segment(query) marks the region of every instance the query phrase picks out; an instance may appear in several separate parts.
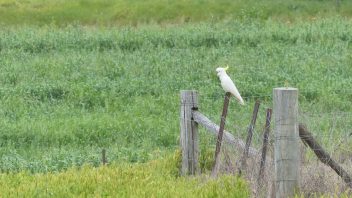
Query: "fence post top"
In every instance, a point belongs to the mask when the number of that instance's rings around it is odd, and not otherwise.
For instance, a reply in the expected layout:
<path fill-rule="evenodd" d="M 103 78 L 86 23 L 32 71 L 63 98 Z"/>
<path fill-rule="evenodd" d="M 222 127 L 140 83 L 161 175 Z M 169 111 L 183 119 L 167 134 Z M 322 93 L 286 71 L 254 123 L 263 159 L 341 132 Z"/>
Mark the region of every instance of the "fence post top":
<path fill-rule="evenodd" d="M 298 91 L 298 88 L 288 87 L 277 87 L 279 88 L 274 88 L 274 91 L 286 91 L 284 90 L 291 91 Z"/>
<path fill-rule="evenodd" d="M 181 93 L 186 92 L 197 92 L 197 90 L 180 90 Z"/>

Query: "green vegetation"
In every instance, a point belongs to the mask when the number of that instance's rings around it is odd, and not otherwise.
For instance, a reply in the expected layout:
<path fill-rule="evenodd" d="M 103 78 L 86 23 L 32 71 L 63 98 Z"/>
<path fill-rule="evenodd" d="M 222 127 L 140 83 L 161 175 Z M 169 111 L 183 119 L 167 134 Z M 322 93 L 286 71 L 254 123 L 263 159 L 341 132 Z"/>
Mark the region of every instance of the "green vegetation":
<path fill-rule="evenodd" d="M 178 159 L 168 157 L 178 148 L 179 128 L 179 91 L 183 89 L 197 89 L 200 96 L 200 110 L 215 122 L 219 121 L 224 94 L 214 71 L 217 66 L 230 65 L 230 74 L 248 105 L 241 107 L 232 100 L 229 111 L 227 129 L 244 138 L 251 114 L 254 101 L 259 98 L 262 102 L 254 137 L 259 137 L 264 121 L 264 109 L 271 106 L 272 88 L 287 84 L 299 88 L 300 118 L 328 149 L 336 151 L 335 139 L 341 140 L 338 144 L 344 152 L 352 149 L 352 143 L 348 134 L 352 125 L 352 21 L 352 2 L 343 0 L 338 8 L 335 1 L 319 0 L 271 0 L 260 2 L 252 0 L 188 1 L 115 1 L 107 0 L 67 1 L 30 0 L 24 1 L 0 0 L 0 137 L 0 177 L 1 195 L 26 196 L 70 196 L 103 195 L 160 197 L 166 195 L 178 197 L 186 195 L 206 197 L 226 196 L 249 197 L 246 184 L 240 179 L 232 176 L 224 176 L 215 181 L 203 176 L 195 178 L 178 177 Z M 207 173 L 212 165 L 214 138 L 201 129 L 201 151 L 200 161 L 202 171 Z M 100 167 L 101 151 L 104 147 L 107 151 L 109 166 Z M 261 138 L 254 138 L 253 143 L 257 147 Z"/>
<path fill-rule="evenodd" d="M 273 19 L 294 21 L 298 19 L 302 19 L 320 17 L 328 17 L 337 15 L 351 17 L 352 15 L 352 1 L 341 0 L 339 5 L 334 0 L 268 0 L 264 1 L 248 0 L 191 0 L 174 1 L 166 0 L 138 0 L 134 1 L 118 0 L 78 0 L 74 1 L 66 0 L 55 1 L 47 0 L 28 0 L 24 1 L 12 0 L 0 0 L 0 24 L 13 25 L 33 24 L 40 25 L 52 23 L 60 25 L 65 25 L 77 22 L 84 24 L 97 25 L 126 25 L 124 24 L 135 25 L 149 23 L 155 23 L 162 24 L 195 22 L 212 20 L 213 21 L 220 21 L 224 19 L 238 19 L 249 18 L 257 20 L 262 20 Z"/>
<path fill-rule="evenodd" d="M 106 147 L 109 161 L 144 162 L 164 155 L 178 146 L 179 122 L 179 90 L 184 89 L 197 89 L 200 94 L 200 110 L 218 123 L 223 97 L 223 93 L 215 73 L 215 68 L 219 65 L 230 64 L 230 72 L 247 103 L 245 107 L 239 107 L 236 103 L 232 103 L 229 118 L 236 126 L 229 124 L 227 128 L 239 135 L 244 135 L 249 121 L 254 100 L 259 97 L 263 102 L 258 124 L 263 124 L 264 108 L 271 106 L 272 87 L 283 86 L 285 81 L 300 89 L 300 111 L 316 114 L 304 120 L 312 130 L 319 133 L 321 137 L 335 134 L 342 138 L 351 124 L 351 119 L 340 120 L 330 135 L 330 118 L 319 114 L 340 111 L 351 111 L 352 55 L 352 23 L 339 17 L 310 23 L 303 22 L 292 25 L 269 21 L 262 23 L 248 21 L 211 24 L 188 25 L 165 28 L 161 27 L 147 26 L 138 29 L 130 28 L 88 28 L 80 26 L 70 26 L 60 29 L 54 26 L 10 28 L 0 30 L 0 82 L 2 86 L 0 90 L 0 123 L 1 155 L 0 166 L 2 171 L 19 171 L 24 169 L 36 172 L 57 171 L 86 163 L 99 166 L 101 149 Z M 213 138 L 202 134 L 202 142 L 212 146 Z"/>
<path fill-rule="evenodd" d="M 1 196 L 8 197 L 86 197 L 178 197 L 236 197 L 238 198 L 249 197 L 249 192 L 246 184 L 242 179 L 232 176 L 222 176 L 217 179 L 212 179 L 206 176 L 201 176 L 196 178 L 178 177 L 178 170 L 175 164 L 177 158 L 162 159 L 164 160 L 153 161 L 143 164 L 114 164 L 97 168 L 86 166 L 79 168 L 71 168 L 65 172 L 40 174 L 30 174 L 26 172 L 4 174 L 0 174 Z"/>

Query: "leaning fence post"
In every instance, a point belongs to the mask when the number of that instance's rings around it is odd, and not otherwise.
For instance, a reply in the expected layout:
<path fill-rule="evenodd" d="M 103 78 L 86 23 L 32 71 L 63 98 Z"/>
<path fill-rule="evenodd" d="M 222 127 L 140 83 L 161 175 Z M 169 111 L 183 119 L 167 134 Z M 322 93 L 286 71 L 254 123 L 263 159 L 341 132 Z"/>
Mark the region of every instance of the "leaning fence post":
<path fill-rule="evenodd" d="M 289 197 L 293 196 L 296 190 L 299 190 L 299 179 L 300 151 L 299 142 L 298 119 L 298 89 L 294 88 L 285 88 L 274 88 L 273 93 L 273 106 L 275 126 L 275 144 L 274 142 L 275 148 L 275 185 L 276 197 Z"/>
<path fill-rule="evenodd" d="M 105 149 L 102 149 L 102 164 L 105 165 L 107 164 L 106 151 Z"/>
<path fill-rule="evenodd" d="M 247 135 L 245 147 L 242 158 L 241 159 L 241 164 L 239 168 L 239 175 L 241 175 L 242 171 L 243 170 L 245 169 L 247 161 L 249 150 L 250 145 L 252 140 L 253 133 L 256 121 L 258 112 L 259 110 L 260 102 L 258 99 L 255 103 L 254 110 L 253 109 L 252 119 L 250 124 L 248 128 L 248 133 Z"/>
<path fill-rule="evenodd" d="M 343 179 L 350 188 L 352 188 L 352 178 L 348 173 L 348 172 L 344 170 L 342 166 L 341 166 L 333 160 L 330 156 L 320 145 L 313 137 L 311 133 L 307 130 L 306 126 L 302 124 L 299 124 L 299 133 L 300 137 L 305 144 L 305 145 L 310 147 L 316 155 L 320 161 L 329 166 Z"/>
<path fill-rule="evenodd" d="M 268 108 L 266 112 L 266 121 L 264 129 L 263 141 L 262 152 L 261 158 L 259 171 L 258 178 L 258 186 L 262 185 L 261 184 L 261 182 L 264 176 L 264 172 L 266 160 L 266 155 L 268 147 L 269 140 L 269 136 L 271 119 L 272 109 Z"/>
<path fill-rule="evenodd" d="M 180 94 L 181 99 L 180 116 L 180 143 L 182 155 L 181 175 L 185 175 L 189 174 L 193 175 L 199 172 L 198 155 L 199 151 L 198 146 L 198 125 L 193 119 L 192 114 L 192 110 L 196 110 L 198 106 L 198 99 L 197 92 L 193 90 L 182 90 Z"/>
<path fill-rule="evenodd" d="M 226 120 L 229 103 L 231 95 L 231 93 L 227 92 L 225 93 L 223 109 L 220 121 L 220 126 L 216 144 L 215 157 L 214 155 L 215 160 L 212 171 L 212 177 L 216 177 L 218 173 L 220 166 L 220 153 L 222 141 L 223 134 Z"/>

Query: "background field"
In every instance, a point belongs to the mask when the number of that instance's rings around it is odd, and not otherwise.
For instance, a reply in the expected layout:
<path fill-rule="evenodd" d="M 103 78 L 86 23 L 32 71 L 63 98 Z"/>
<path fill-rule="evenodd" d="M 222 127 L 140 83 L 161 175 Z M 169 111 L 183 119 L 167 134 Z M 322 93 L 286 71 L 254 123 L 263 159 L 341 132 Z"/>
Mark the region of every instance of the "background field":
<path fill-rule="evenodd" d="M 248 0 L 183 0 L 179 1 L 167 0 L 137 0 L 133 1 L 117 0 L 78 0 L 74 1 L 66 0 L 0 0 L 0 24 L 11 25 L 22 25 L 33 24 L 37 25 L 50 24 L 64 25 L 75 23 L 94 25 L 124 25 L 155 24 L 174 24 L 191 23 L 203 21 L 219 21 L 233 19 L 242 19 L 247 18 L 255 20 L 264 21 L 268 19 L 273 19 L 281 21 L 286 21 L 309 20 L 322 17 L 331 17 L 337 15 L 352 17 L 352 2 L 347 0 L 268 0 L 264 1 Z"/>
<path fill-rule="evenodd" d="M 139 29 L 127 28 L 118 29 L 77 27 L 71 26 L 61 29 L 49 25 L 38 29 L 30 27 L 10 28 L 0 31 L 1 57 L 1 110 L 2 170 L 11 170 L 28 168 L 34 171 L 57 170 L 86 162 L 98 164 L 101 148 L 107 147 L 110 160 L 145 161 L 163 152 L 177 148 L 179 131 L 179 90 L 184 89 L 197 89 L 200 94 L 200 109 L 215 121 L 219 119 L 223 94 L 214 71 L 217 65 L 231 65 L 230 73 L 248 104 L 244 108 L 233 103 L 229 120 L 233 120 L 240 133 L 244 134 L 249 121 L 253 101 L 259 97 L 265 104 L 261 107 L 271 106 L 271 93 L 273 87 L 284 86 L 285 82 L 300 89 L 300 108 L 302 112 L 316 113 L 351 112 L 351 40 L 352 30 L 350 21 L 339 18 L 308 23 L 304 22 L 289 26 L 275 22 L 258 23 L 254 22 L 236 22 L 213 24 L 205 23 L 197 25 L 166 28 L 148 26 Z M 312 120 L 310 124 L 316 126 L 319 120 Z M 236 130 L 233 125 L 229 125 L 230 129 Z M 346 125 L 341 125 L 341 129 L 346 129 Z"/>
<path fill-rule="evenodd" d="M 300 118 L 330 151 L 342 150 L 344 156 L 349 156 L 351 151 L 352 101 L 352 23 L 349 17 L 349 1 L 342 1 L 340 11 L 335 10 L 335 1 L 285 1 L 280 9 L 276 7 L 278 0 L 265 4 L 260 3 L 253 7 L 254 1 L 247 4 L 241 1 L 223 3 L 214 8 L 215 1 L 169 1 L 170 11 L 159 11 L 163 1 L 149 1 L 127 4 L 122 1 L 71 1 L 0 1 L 0 23 L 7 24 L 0 29 L 0 170 L 11 175 L 3 174 L 2 178 L 10 177 L 9 181 L 17 181 L 15 172 L 28 171 L 23 177 L 35 178 L 30 173 L 60 172 L 67 169 L 74 172 L 72 168 L 87 164 L 96 167 L 100 165 L 101 149 L 106 148 L 109 162 L 117 167 L 116 163 L 142 163 L 157 159 L 167 158 L 177 150 L 179 134 L 179 91 L 183 89 L 194 89 L 200 92 L 200 110 L 218 123 L 224 95 L 214 70 L 218 66 L 230 65 L 229 72 L 248 105 L 241 107 L 235 102 L 231 103 L 227 126 L 237 137 L 244 137 L 249 123 L 254 102 L 257 98 L 262 101 L 254 145 L 259 146 L 265 108 L 271 107 L 272 88 L 287 85 L 299 88 Z M 201 130 L 202 170 L 208 170 L 211 164 L 214 139 Z M 183 6 L 190 6 L 190 16 L 174 11 Z M 116 15 L 124 4 L 130 11 L 121 15 Z M 165 173 L 166 177 L 176 181 L 176 176 Z M 94 13 L 104 10 L 100 18 Z M 178 169 L 176 162 L 169 169 Z M 98 9 L 90 15 L 92 7 Z M 244 15 L 236 15 L 239 9 Z M 216 19 L 211 17 L 213 12 Z"/>

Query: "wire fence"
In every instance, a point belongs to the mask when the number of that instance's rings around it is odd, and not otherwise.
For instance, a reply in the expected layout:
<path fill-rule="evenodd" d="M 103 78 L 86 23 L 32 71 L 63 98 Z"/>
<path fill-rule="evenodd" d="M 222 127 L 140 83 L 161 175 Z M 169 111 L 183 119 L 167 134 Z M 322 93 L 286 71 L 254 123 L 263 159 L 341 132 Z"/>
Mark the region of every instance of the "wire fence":
<path fill-rule="evenodd" d="M 250 103 L 241 111 L 239 106 L 233 105 L 238 111 L 229 111 L 230 116 L 225 120 L 225 129 L 228 129 L 235 138 L 245 141 L 250 121 L 250 112 L 252 112 L 254 101 L 260 99 L 264 100 L 260 106 L 256 125 L 253 132 L 252 141 L 252 147 L 256 149 L 257 153 L 248 159 L 242 175 L 248 180 L 252 190 L 252 194 L 256 197 L 260 197 L 273 196 L 275 183 L 274 173 L 274 135 L 273 129 L 279 120 L 272 120 L 270 124 L 269 142 L 266 161 L 262 179 L 260 179 L 259 173 L 262 156 L 262 146 L 264 138 L 265 112 L 267 108 L 272 108 L 271 95 L 262 95 L 245 98 Z M 350 175 L 352 174 L 352 112 L 334 111 L 336 112 L 310 112 L 306 110 L 300 110 L 298 114 L 299 122 L 305 124 L 315 139 L 322 147 L 322 151 L 327 153 L 331 158 L 327 159 L 335 162 Z M 335 170 L 322 162 L 315 154 L 316 150 L 312 150 L 300 140 L 300 182 L 301 192 L 303 196 L 323 195 L 333 196 L 352 195 L 351 190 L 342 177 L 337 174 Z M 223 140 L 223 146 L 221 150 L 221 164 L 220 169 L 223 174 L 238 174 L 238 170 L 242 168 L 240 161 L 244 151 L 240 149 L 235 145 Z M 208 171 L 212 163 L 209 161 L 215 149 L 216 137 L 206 132 L 207 130 L 200 128 L 200 137 L 201 145 L 206 145 L 201 147 L 200 163 L 204 172 Z M 212 121 L 219 123 L 221 107 L 223 96 L 206 96 L 199 94 L 200 103 L 199 107 L 201 111 L 209 112 L 211 114 L 203 113 Z M 213 109 L 215 105 L 217 108 L 217 114 Z M 232 114 L 242 114 L 243 115 L 233 115 Z"/>

